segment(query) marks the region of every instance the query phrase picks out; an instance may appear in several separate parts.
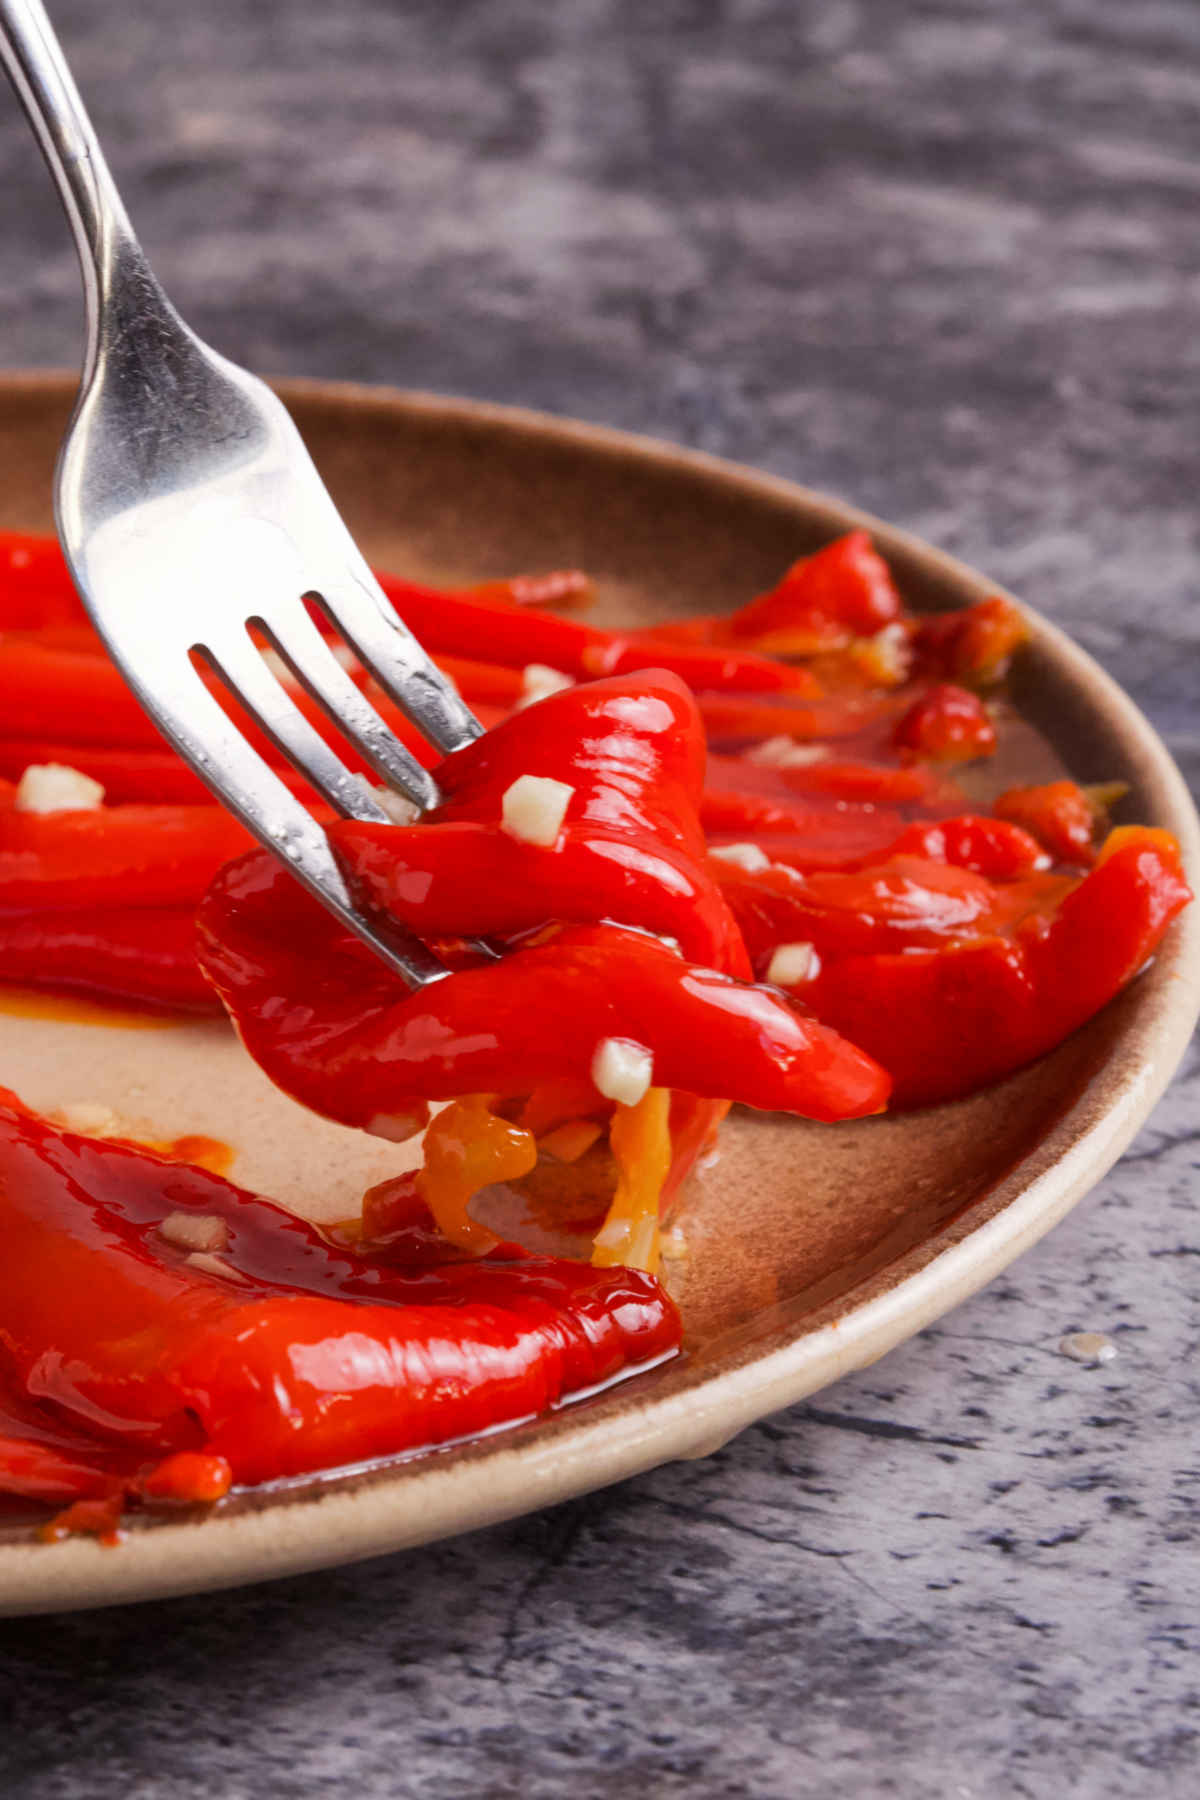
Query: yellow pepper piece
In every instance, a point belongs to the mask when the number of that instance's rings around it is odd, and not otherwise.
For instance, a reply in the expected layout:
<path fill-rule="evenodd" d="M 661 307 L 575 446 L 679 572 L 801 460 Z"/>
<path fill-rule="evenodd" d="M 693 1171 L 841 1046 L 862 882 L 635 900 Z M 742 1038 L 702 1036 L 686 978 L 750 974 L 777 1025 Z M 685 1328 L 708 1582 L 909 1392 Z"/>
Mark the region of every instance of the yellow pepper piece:
<path fill-rule="evenodd" d="M 618 1105 L 610 1129 L 610 1143 L 619 1174 L 613 1202 L 595 1241 L 592 1262 L 597 1268 L 620 1265 L 655 1273 L 660 1260 L 659 1200 L 670 1166 L 672 1149 L 669 1122 L 671 1090 L 652 1087 L 634 1107 Z"/>
<path fill-rule="evenodd" d="M 480 1190 L 495 1183 L 517 1179 L 531 1172 L 537 1161 L 537 1144 L 532 1134 L 489 1112 L 488 1105 L 493 1096 L 471 1096 L 451 1103 L 434 1117 L 426 1131 L 423 1167 L 417 1178 L 417 1186 L 444 1237 L 461 1248 L 482 1256 L 499 1241 L 492 1232 L 469 1216 L 469 1203 Z"/>

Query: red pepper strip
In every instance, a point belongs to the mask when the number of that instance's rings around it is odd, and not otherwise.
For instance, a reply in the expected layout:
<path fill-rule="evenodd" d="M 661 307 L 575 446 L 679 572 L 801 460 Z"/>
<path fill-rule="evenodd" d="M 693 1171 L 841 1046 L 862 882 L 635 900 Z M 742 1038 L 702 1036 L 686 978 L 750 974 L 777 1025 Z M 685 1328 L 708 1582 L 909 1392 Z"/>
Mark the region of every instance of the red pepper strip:
<path fill-rule="evenodd" d="M 869 734 L 879 738 L 879 749 L 887 751 L 890 728 L 912 702 L 912 692 L 881 695 L 854 695 L 818 699 L 806 705 L 746 695 L 701 694 L 697 701 L 710 742 L 718 744 L 771 738 L 786 734 L 806 742 L 847 739 Z"/>
<path fill-rule="evenodd" d="M 0 981 L 84 994 L 101 999 L 197 1014 L 220 1014 L 220 1003 L 199 969 L 196 955 L 194 911 L 191 906 L 183 910 L 153 909 L 97 909 L 13 912 L 0 909 Z"/>
<path fill-rule="evenodd" d="M 163 751 L 163 739 L 112 664 L 89 653 L 46 649 L 31 640 L 0 642 L 0 718 L 6 738 L 41 740 L 51 736 L 66 745 L 91 744 L 112 749 Z M 284 759 L 218 681 L 210 677 L 209 688 L 252 745 L 272 767 L 278 767 Z M 288 689 L 294 702 L 324 740 L 334 746 L 352 769 L 362 770 L 365 766 L 339 735 L 321 708 L 293 683 Z M 437 755 L 391 702 L 373 694 L 372 699 L 390 727 L 427 767 L 437 762 Z M 67 761 L 74 766 L 78 760 L 67 753 Z"/>
<path fill-rule="evenodd" d="M 524 689 L 523 675 L 520 671 L 500 665 L 440 652 L 434 659 L 441 670 L 450 677 L 462 698 L 470 704 L 481 701 L 509 710 L 521 699 Z"/>
<path fill-rule="evenodd" d="M 854 640 L 867 640 L 902 617 L 902 602 L 886 564 L 872 546 L 867 532 L 855 531 L 833 542 L 818 552 L 793 564 L 775 587 L 730 614 L 707 615 L 647 628 L 645 635 L 661 635 L 679 643 L 751 645 L 761 653 L 781 657 L 806 656 L 843 647 Z"/>
<path fill-rule="evenodd" d="M 111 804 L 141 803 L 172 806 L 213 805 L 213 794 L 175 753 L 167 748 L 111 750 L 95 745 L 20 738 L 0 741 L 0 777 L 15 782 L 29 765 L 53 763 L 70 767 L 100 782 L 105 790 L 105 801 Z M 285 766 L 274 771 L 290 790 L 310 805 L 319 804 L 317 795 L 293 770 Z"/>
<path fill-rule="evenodd" d="M 66 742 L 100 743 L 108 747 L 136 747 L 162 750 L 163 740 L 113 665 L 91 654 L 44 648 L 34 641 L 0 641 L 0 719 L 6 737 L 58 738 Z"/>
<path fill-rule="evenodd" d="M 802 1018 L 774 995 L 688 964 L 654 938 L 615 927 L 567 928 L 540 945 L 511 952 L 494 965 L 462 970 L 414 994 L 346 936 L 266 853 L 253 853 L 226 868 L 209 890 L 198 915 L 201 965 L 224 1000 L 251 1055 L 279 1085 L 312 1109 L 357 1127 L 400 1109 L 408 1098 L 444 1099 L 470 1093 L 525 1095 L 544 1082 L 588 1078 L 596 1048 L 607 1037 L 629 1038 L 652 1052 L 655 1085 L 823 1119 L 878 1111 L 887 1099 L 887 1079 L 860 1051 Z"/>
<path fill-rule="evenodd" d="M 460 654 L 468 646 L 474 658 L 519 669 L 535 661 L 582 679 L 659 668 L 670 669 L 696 690 L 813 693 L 816 685 L 806 673 L 750 652 L 699 647 L 692 648 L 606 631 L 583 622 L 479 598 L 441 592 L 381 574 L 380 581 L 397 611 L 428 650 L 434 653 Z"/>
<path fill-rule="evenodd" d="M 963 791 L 942 772 L 916 764 L 902 765 L 826 757 L 796 766 L 763 763 L 711 753 L 708 760 L 707 786 L 712 789 L 772 796 L 783 804 L 793 795 L 817 795 L 857 803 L 936 806 L 939 810 L 962 805 Z"/>
<path fill-rule="evenodd" d="M 421 936 L 510 937 L 551 922 L 580 923 L 607 920 L 676 938 L 687 960 L 743 976 L 750 973 L 738 930 L 719 889 L 694 858 L 662 843 L 582 826 L 565 826 L 551 849 L 519 842 L 494 827 L 464 820 L 405 828 L 339 820 L 328 832 L 353 883 L 371 904 L 408 924 Z"/>
<path fill-rule="evenodd" d="M 125 806 L 43 813 L 18 811 L 12 804 L 12 791 L 6 782 L 0 792 L 0 906 L 9 908 L 178 907 L 196 903 L 219 868 L 251 842 L 248 832 L 219 806 Z"/>
<path fill-rule="evenodd" d="M 978 685 L 991 685 L 1003 678 L 1014 653 L 1030 638 L 1030 626 L 1017 606 L 998 595 L 967 608 L 920 618 L 916 623 L 914 641 L 920 670 L 928 676 Z"/>
<path fill-rule="evenodd" d="M 1095 859 L 1094 835 L 1097 821 L 1097 812 L 1082 789 L 1073 781 L 1063 780 L 1039 786 L 1013 788 L 1001 794 L 994 804 L 994 810 L 1001 819 L 1011 821 L 1033 835 L 1058 862 L 1088 867 Z"/>
<path fill-rule="evenodd" d="M 982 815 L 964 815 L 950 819 L 912 823 L 890 847 L 890 855 L 910 855 L 950 863 L 973 870 L 992 881 L 1005 882 L 1048 867 L 1049 859 L 1035 838 L 1016 824 Z"/>
<path fill-rule="evenodd" d="M 64 623 L 84 622 L 84 614 L 57 541 L 52 537 L 0 532 L 0 629 L 28 629 Z"/>
<path fill-rule="evenodd" d="M 225 1458 L 237 1482 L 254 1482 L 439 1443 L 543 1412 L 563 1399 L 673 1351 L 679 1343 L 678 1315 L 656 1282 L 640 1273 L 532 1257 L 506 1267 L 487 1262 L 411 1271 L 373 1264 L 327 1243 L 312 1226 L 204 1171 L 170 1164 L 136 1148 L 62 1133 L 13 1106 L 0 1110 L 0 1316 L 4 1320 L 5 1373 L 18 1395 L 145 1459 L 185 1451 Z M 156 1229 L 166 1214 L 183 1211 L 218 1216 L 228 1225 L 227 1279 L 191 1264 Z"/>
<path fill-rule="evenodd" d="M 553 610 L 583 609 L 591 605 L 595 597 L 593 584 L 589 576 L 581 570 L 565 569 L 517 576 L 475 584 L 462 591 L 470 597 L 498 601 L 519 606 L 546 608 Z"/>
<path fill-rule="evenodd" d="M 886 563 L 874 549 L 866 532 L 856 530 L 792 565 L 777 586 L 718 622 L 717 641 L 753 641 L 763 652 L 781 655 L 823 646 L 831 642 L 871 636 L 900 617 L 903 605 Z"/>
<path fill-rule="evenodd" d="M 756 872 L 712 860 L 746 941 L 756 973 L 764 977 L 773 951 L 780 943 L 808 942 L 822 958 L 860 952 L 934 946 L 996 930 L 1011 914 L 1020 917 L 1063 896 L 1065 878 L 1042 875 L 1000 889 L 980 874 L 946 863 L 902 854 L 855 871 L 818 871 L 805 874 L 777 865 Z"/>
<path fill-rule="evenodd" d="M 897 811 L 876 809 L 814 811 L 809 817 L 797 817 L 787 824 L 768 824 L 745 815 L 740 826 L 731 806 L 724 814 L 720 831 L 715 828 L 716 814 L 709 814 L 706 801 L 705 816 L 714 819 L 710 832 L 710 851 L 749 842 L 758 846 L 773 861 L 806 871 L 822 869 L 856 869 L 881 860 L 906 827 L 905 817 Z"/>
<path fill-rule="evenodd" d="M 508 718 L 438 766 L 438 779 L 445 801 L 429 818 L 442 823 L 461 819 L 499 825 L 505 792 L 522 775 L 542 776 L 568 782 L 575 790 L 565 815 L 568 822 L 676 846 L 699 857 L 704 844 L 696 811 L 703 788 L 706 750 L 695 701 L 679 677 L 658 669 L 636 675 L 610 677 L 558 692 Z"/>
<path fill-rule="evenodd" d="M 969 690 L 945 684 L 936 686 L 915 702 L 897 723 L 893 736 L 895 745 L 931 759 L 954 762 L 969 760 L 992 754 L 997 746 L 995 728 L 982 702 Z"/>
<path fill-rule="evenodd" d="M 1174 840 L 1163 831 L 1129 827 L 1112 833 L 1096 866 L 1055 909 L 1025 918 L 1011 936 L 993 936 L 948 948 L 831 958 L 800 992 L 818 1016 L 865 1047 L 889 1069 L 895 1081 L 895 1105 L 915 1106 L 953 1099 L 1007 1075 L 1055 1047 L 1110 1000 L 1154 953 L 1168 925 L 1191 897 Z"/>

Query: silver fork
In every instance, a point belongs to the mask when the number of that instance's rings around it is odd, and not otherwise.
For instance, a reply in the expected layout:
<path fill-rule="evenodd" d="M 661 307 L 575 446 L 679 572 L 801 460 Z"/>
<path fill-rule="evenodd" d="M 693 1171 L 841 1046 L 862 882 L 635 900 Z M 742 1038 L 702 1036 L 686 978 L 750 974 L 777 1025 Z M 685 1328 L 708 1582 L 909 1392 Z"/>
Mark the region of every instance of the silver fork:
<path fill-rule="evenodd" d="M 198 658 L 217 674 L 285 756 L 342 817 L 385 822 L 388 812 L 307 721 L 249 634 L 262 632 L 298 681 L 385 782 L 423 810 L 438 802 L 437 784 L 393 734 L 338 660 L 303 602 L 313 597 L 380 686 L 437 749 L 448 754 L 480 735 L 483 729 L 396 614 L 344 526 L 284 406 L 262 382 L 212 351 L 181 320 L 148 266 L 40 0 L 0 0 L 0 55 L 50 166 L 74 234 L 82 268 L 88 341 L 79 397 L 58 461 L 54 497 L 59 537 L 79 593 L 111 656 L 155 724 L 213 792 L 330 910 L 415 988 L 447 973 L 420 941 L 358 911 L 322 829 L 227 717 L 194 663 Z"/>

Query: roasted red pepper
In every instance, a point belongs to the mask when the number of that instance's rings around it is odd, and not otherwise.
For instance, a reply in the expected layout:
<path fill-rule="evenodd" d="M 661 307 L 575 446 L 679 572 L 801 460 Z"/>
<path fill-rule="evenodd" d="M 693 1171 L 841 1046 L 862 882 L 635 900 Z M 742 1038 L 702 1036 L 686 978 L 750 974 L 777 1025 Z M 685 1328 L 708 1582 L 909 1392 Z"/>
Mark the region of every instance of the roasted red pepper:
<path fill-rule="evenodd" d="M 174 1012 L 214 1014 L 222 1010 L 214 990 L 201 973 L 197 959 L 194 904 L 183 908 L 92 908 L 16 912 L 0 909 L 0 971 L 5 982 L 83 994 L 99 999 Z"/>
<path fill-rule="evenodd" d="M 468 652 L 474 658 L 519 669 L 536 662 L 582 679 L 662 667 L 673 671 L 696 690 L 814 693 L 817 686 L 804 670 L 795 670 L 750 651 L 682 645 L 660 638 L 610 632 L 583 622 L 510 604 L 498 599 L 445 593 L 382 574 L 380 580 L 397 611 L 429 651 L 454 655 Z"/>
<path fill-rule="evenodd" d="M 947 947 L 831 956 L 799 991 L 817 1015 L 871 1052 L 892 1073 L 895 1105 L 910 1106 L 957 1098 L 1018 1069 L 1055 1046 L 1105 1005 L 1153 954 L 1169 924 L 1191 897 L 1174 840 L 1166 832 L 1128 827 L 1112 833 L 1095 868 L 1077 884 L 1034 875 L 1044 896 L 1005 930 L 965 938 Z"/>
<path fill-rule="evenodd" d="M 1009 789 L 998 797 L 993 808 L 999 817 L 1022 827 L 1040 842 L 1058 862 L 1087 866 L 1095 859 L 1095 834 L 1100 813 L 1082 789 L 1073 781 L 1061 780 L 1049 784 Z"/>
<path fill-rule="evenodd" d="M 175 908 L 196 904 L 218 869 L 252 841 L 244 828 L 219 806 L 109 806 L 42 813 L 16 809 L 12 785 L 0 782 L 0 908 Z"/>
<path fill-rule="evenodd" d="M 238 1483 L 254 1482 L 434 1444 L 543 1412 L 568 1397 L 671 1353 L 680 1341 L 677 1313 L 655 1281 L 636 1272 L 533 1257 L 408 1270 L 335 1248 L 309 1224 L 207 1172 L 167 1162 L 135 1147 L 60 1132 L 7 1096 L 0 1105 L 0 1314 L 13 1421 L 0 1445 L 0 1488 L 57 1501 L 124 1489 L 160 1502 L 209 1501 L 221 1483 L 218 1457 Z M 160 1229 L 172 1213 L 219 1221 L 227 1248 L 197 1265 Z"/>
<path fill-rule="evenodd" d="M 938 762 L 967 761 L 992 754 L 997 746 L 995 727 L 984 705 L 973 692 L 953 685 L 943 684 L 932 688 L 913 703 L 896 725 L 892 739 L 897 747 Z"/>

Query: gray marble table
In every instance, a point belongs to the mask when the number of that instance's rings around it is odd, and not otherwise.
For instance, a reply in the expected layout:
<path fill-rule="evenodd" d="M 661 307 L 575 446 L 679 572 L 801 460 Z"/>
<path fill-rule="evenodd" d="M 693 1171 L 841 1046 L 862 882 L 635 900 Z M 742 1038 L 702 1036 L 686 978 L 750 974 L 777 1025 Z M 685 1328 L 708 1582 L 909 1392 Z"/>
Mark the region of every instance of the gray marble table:
<path fill-rule="evenodd" d="M 1200 8 L 1189 0 L 704 0 L 207 0 L 119 7 L 61 0 L 54 8 L 148 244 L 190 317 L 232 355 L 269 371 L 363 378 L 518 401 L 677 438 L 842 492 L 967 557 L 1017 588 L 1099 654 L 1200 778 L 1196 506 L 1200 365 Z M 9 1800 L 249 1800 L 653 1796 L 1145 1800 L 1200 1792 L 1197 1340 L 1200 1336 L 1200 1056 L 1194 1056 L 1134 1150 L 1063 1226 L 982 1295 L 871 1370 L 748 1432 L 707 1463 L 671 1467 L 558 1510 L 418 1553 L 227 1596 L 0 1626 L 0 1789 Z M 0 103 L 0 363 L 63 364 L 78 353 L 78 278 L 50 189 L 11 105 Z M 1105 1368 L 1073 1364 L 1055 1346 L 1073 1328 L 1108 1331 L 1120 1352 Z"/>

